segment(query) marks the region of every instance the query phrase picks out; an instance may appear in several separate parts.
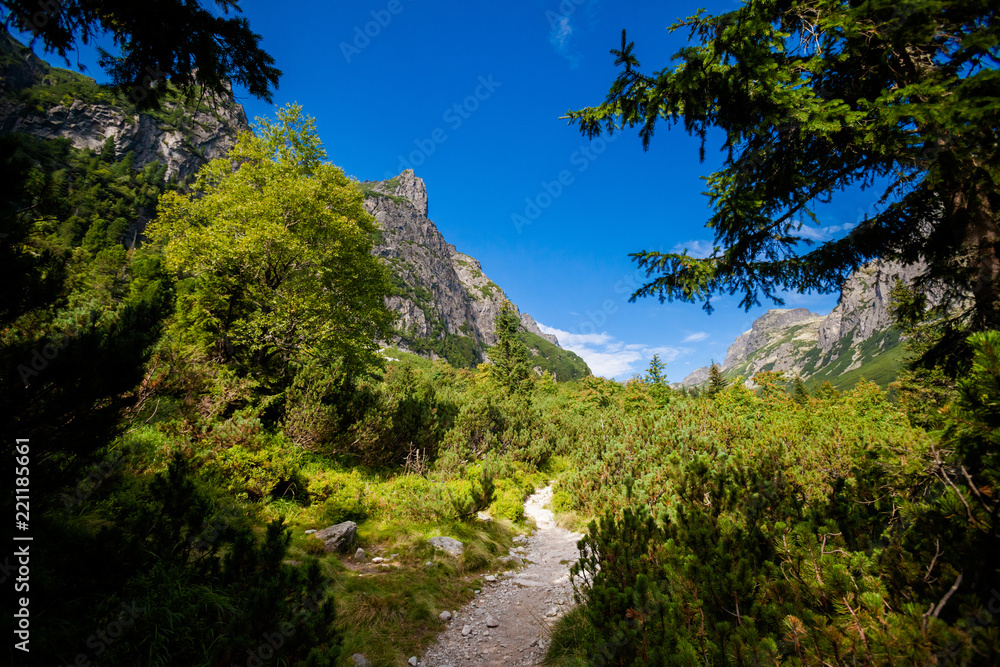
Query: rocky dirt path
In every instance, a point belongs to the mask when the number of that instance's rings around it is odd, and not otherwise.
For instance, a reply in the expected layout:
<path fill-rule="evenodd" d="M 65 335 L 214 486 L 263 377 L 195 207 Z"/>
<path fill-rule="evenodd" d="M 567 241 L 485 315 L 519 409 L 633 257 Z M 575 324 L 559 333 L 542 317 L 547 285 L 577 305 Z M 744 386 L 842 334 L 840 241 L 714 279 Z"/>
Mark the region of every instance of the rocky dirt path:
<path fill-rule="evenodd" d="M 582 536 L 559 527 L 555 524 L 552 512 L 543 508 L 552 498 L 552 486 L 547 486 L 529 497 L 525 504 L 525 514 L 536 521 L 537 530 L 513 552 L 524 559 L 525 565 L 520 569 L 496 576 L 494 582 L 488 579 L 475 600 L 455 614 L 445 630 L 419 663 L 427 667 L 455 667 L 462 665 L 538 665 L 544 657 L 551 628 L 555 621 L 570 609 L 572 597 L 569 568 L 578 558 L 576 543 Z"/>

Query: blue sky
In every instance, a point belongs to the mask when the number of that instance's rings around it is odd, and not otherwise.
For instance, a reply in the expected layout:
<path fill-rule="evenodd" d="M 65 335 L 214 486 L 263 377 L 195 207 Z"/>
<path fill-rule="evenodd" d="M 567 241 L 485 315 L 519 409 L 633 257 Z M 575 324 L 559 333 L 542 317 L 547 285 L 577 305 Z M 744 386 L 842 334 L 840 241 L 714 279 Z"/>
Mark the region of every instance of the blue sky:
<path fill-rule="evenodd" d="M 485 272 L 522 309 L 588 361 L 594 373 L 623 380 L 645 370 L 654 352 L 666 361 L 669 380 L 678 381 L 699 366 L 724 359 L 728 345 L 771 305 L 744 312 L 737 297 L 716 297 L 712 316 L 693 304 L 627 303 L 642 278 L 627 255 L 638 250 L 710 249 L 712 236 L 703 226 L 710 213 L 702 179 L 721 163 L 718 137 L 709 137 L 706 162 L 698 162 L 698 142 L 678 129 L 659 128 L 647 153 L 633 131 L 616 136 L 614 141 L 589 141 L 560 118 L 566 111 L 601 102 L 616 74 L 609 49 L 619 46 L 621 29 L 626 28 L 646 71 L 661 69 L 687 38 L 686 32 L 667 33 L 667 26 L 703 6 L 713 13 L 738 8 L 733 0 L 613 3 L 606 0 L 533 0 L 515 3 L 439 2 L 402 0 L 282 3 L 243 0 L 244 14 L 284 73 L 272 106 L 236 92 L 250 118 L 273 115 L 274 107 L 297 101 L 315 119 L 331 161 L 359 180 L 388 178 L 409 166 L 427 183 L 431 219 L 457 249 L 480 259 Z M 821 240 L 845 231 L 874 206 L 874 193 L 848 195 L 821 210 L 821 227 L 806 232 Z M 784 307 L 805 307 L 825 315 L 836 303 L 836 295 L 790 295 Z"/>

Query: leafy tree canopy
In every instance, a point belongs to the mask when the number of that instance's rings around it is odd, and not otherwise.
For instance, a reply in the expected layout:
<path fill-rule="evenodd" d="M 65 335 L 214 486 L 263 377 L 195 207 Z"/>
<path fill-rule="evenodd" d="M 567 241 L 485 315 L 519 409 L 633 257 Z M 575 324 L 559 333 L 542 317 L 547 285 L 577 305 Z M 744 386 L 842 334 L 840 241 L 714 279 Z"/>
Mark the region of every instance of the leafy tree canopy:
<path fill-rule="evenodd" d="M 662 300 L 702 301 L 710 312 L 712 295 L 740 293 L 745 309 L 759 304 L 761 295 L 781 305 L 778 289 L 833 291 L 859 264 L 878 256 L 929 261 L 928 279 L 946 278 L 956 295 L 974 293 L 974 307 L 964 309 L 963 324 L 982 329 L 1000 325 L 1000 260 L 998 128 L 1000 115 L 1000 38 L 996 4 L 980 0 L 748 0 L 740 9 L 711 17 L 700 12 L 670 29 L 688 29 L 694 44 L 678 51 L 674 66 L 646 74 L 623 30 L 621 47 L 612 51 L 621 70 L 603 103 L 567 114 L 588 137 L 636 126 L 646 149 L 660 121 L 670 126 L 682 122 L 686 131 L 703 139 L 701 157 L 709 128 L 724 131 L 725 165 L 706 179 L 713 212 L 706 225 L 715 232 L 715 251 L 705 259 L 682 253 L 639 252 L 632 255 L 650 279 L 631 298 L 654 296 Z M 880 209 L 843 238 L 814 246 L 796 234 L 805 220 L 816 220 L 815 206 L 848 189 L 861 186 L 881 189 Z"/>
<path fill-rule="evenodd" d="M 139 3 L 116 0 L 1 0 L 5 25 L 34 34 L 48 52 L 55 52 L 64 58 L 77 48 L 77 39 L 86 44 L 104 33 L 110 33 L 121 54 L 117 57 L 101 49 L 100 64 L 112 78 L 114 89 L 128 97 L 141 109 L 158 108 L 160 100 L 168 93 L 166 81 L 192 94 L 196 83 L 216 95 L 227 93 L 230 81 L 245 86 L 252 95 L 270 102 L 281 73 L 274 65 L 274 59 L 259 46 L 260 36 L 252 32 L 246 18 L 229 15 L 241 12 L 238 0 L 214 0 L 222 15 L 215 13 L 197 1 L 167 0 Z"/>
<path fill-rule="evenodd" d="M 278 112 L 278 121 L 259 120 L 255 132 L 242 133 L 228 157 L 209 162 L 199 173 L 191 194 L 168 193 L 160 198 L 159 217 L 146 231 L 151 241 L 162 246 L 167 266 L 180 277 L 177 313 L 173 328 L 178 339 L 208 357 L 258 372 L 284 374 L 290 362 L 310 357 L 322 360 L 342 359 L 346 368 L 358 373 L 380 364 L 376 341 L 387 336 L 392 318 L 382 302 L 387 286 L 384 266 L 370 254 L 377 231 L 375 220 L 364 211 L 362 192 L 339 168 L 324 162 L 325 154 L 314 128 L 314 120 L 303 115 L 299 106 L 290 106 Z"/>

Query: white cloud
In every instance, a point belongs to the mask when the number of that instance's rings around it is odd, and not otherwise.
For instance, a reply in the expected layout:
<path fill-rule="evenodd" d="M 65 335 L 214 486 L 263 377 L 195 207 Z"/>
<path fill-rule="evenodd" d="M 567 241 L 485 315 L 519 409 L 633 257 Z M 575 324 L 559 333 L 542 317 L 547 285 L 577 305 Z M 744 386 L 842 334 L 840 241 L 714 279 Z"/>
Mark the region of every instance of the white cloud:
<path fill-rule="evenodd" d="M 566 43 L 573 30 L 568 16 L 561 16 L 552 29 L 549 36 L 550 42 L 561 54 L 566 48 Z"/>
<path fill-rule="evenodd" d="M 626 379 L 633 375 L 644 372 L 652 356 L 657 353 L 663 363 L 669 363 L 693 351 L 689 348 L 628 343 L 616 339 L 605 332 L 592 334 L 575 334 L 539 323 L 538 327 L 545 333 L 555 335 L 563 348 L 571 351 L 582 357 L 595 375 L 611 378 Z"/>
<path fill-rule="evenodd" d="M 574 44 L 583 36 L 592 32 L 599 24 L 597 17 L 598 0 L 575 0 L 571 3 L 563 3 L 559 8 L 559 12 L 549 10 L 545 12 L 545 16 L 550 26 L 549 41 L 557 53 L 568 61 L 571 69 L 576 69 L 580 64 L 582 57 L 579 47 Z M 582 4 L 583 12 L 577 12 Z"/>
<path fill-rule="evenodd" d="M 559 55 L 567 59 L 569 62 L 571 69 L 576 69 L 580 63 L 580 54 L 572 49 L 571 38 L 574 32 L 573 27 L 568 16 L 554 15 L 550 20 L 551 29 L 549 33 L 549 41 Z"/>
<path fill-rule="evenodd" d="M 568 349 L 572 346 L 582 347 L 608 344 L 613 339 L 608 334 L 604 333 L 580 334 L 575 334 L 555 329 L 539 324 L 539 328 L 544 332 L 556 335 L 560 344 Z"/>
<path fill-rule="evenodd" d="M 792 233 L 794 235 L 814 241 L 823 242 L 831 240 L 837 235 L 842 232 L 848 232 L 856 226 L 854 223 L 846 223 L 842 225 L 834 225 L 822 227 L 813 227 L 803 223 L 800 229 Z"/>
<path fill-rule="evenodd" d="M 688 343 L 689 342 L 699 342 L 704 340 L 708 338 L 709 334 L 706 332 L 697 332 L 691 334 L 684 338 L 682 342 Z"/>
<path fill-rule="evenodd" d="M 674 246 L 671 252 L 677 254 L 687 254 L 692 257 L 702 259 L 709 257 L 713 253 L 714 245 L 713 241 L 703 240 L 691 240 Z"/>

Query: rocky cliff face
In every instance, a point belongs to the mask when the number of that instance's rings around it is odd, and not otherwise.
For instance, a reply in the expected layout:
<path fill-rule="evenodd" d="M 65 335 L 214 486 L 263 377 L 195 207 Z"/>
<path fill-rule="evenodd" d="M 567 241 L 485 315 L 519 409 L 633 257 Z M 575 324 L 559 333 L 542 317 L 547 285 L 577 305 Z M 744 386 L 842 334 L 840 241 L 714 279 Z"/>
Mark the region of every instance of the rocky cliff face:
<path fill-rule="evenodd" d="M 753 322 L 751 329 L 737 338 L 727 351 L 727 356 L 723 365 L 724 370 L 734 368 L 753 356 L 759 356 L 759 352 L 767 352 L 765 364 L 772 361 L 782 364 L 789 358 L 792 347 L 792 341 L 778 340 L 784 336 L 776 336 L 794 325 L 798 333 L 793 340 L 812 340 L 822 317 L 803 308 L 786 310 L 782 309 L 772 309 Z"/>
<path fill-rule="evenodd" d="M 889 308 L 891 291 L 897 279 L 909 284 L 927 269 L 923 263 L 907 265 L 879 260 L 865 265 L 851 275 L 843 284 L 839 303 L 823 321 L 818 332 L 818 346 L 826 353 L 832 352 L 842 338 L 850 336 L 859 341 L 867 340 L 877 332 L 885 330 L 892 326 L 892 319 Z M 937 303 L 936 295 L 931 295 L 932 306 Z"/>
<path fill-rule="evenodd" d="M 197 109 L 190 105 L 180 108 L 180 102 L 167 102 L 158 113 L 130 113 L 121 100 L 116 100 L 90 78 L 70 71 L 51 67 L 5 33 L 0 42 L 0 132 L 22 132 L 45 138 L 66 138 L 77 148 L 101 149 L 108 138 L 112 138 L 118 156 L 132 150 L 135 166 L 140 167 L 151 162 L 164 162 L 167 167 L 167 175 L 183 180 L 191 176 L 207 161 L 225 155 L 232 146 L 238 132 L 250 128 L 242 106 L 230 99 L 218 104 L 201 103 Z"/>
<path fill-rule="evenodd" d="M 804 379 L 829 380 L 837 385 L 837 379 L 845 376 L 852 380 L 858 375 L 845 375 L 857 370 L 884 385 L 894 374 L 900 357 L 899 334 L 893 329 L 890 311 L 890 292 L 897 279 L 909 284 L 926 269 L 922 264 L 903 265 L 896 262 L 876 260 L 855 271 L 843 284 L 838 305 L 825 317 L 800 308 L 788 310 L 772 309 L 753 322 L 752 329 L 739 336 L 729 348 L 722 370 L 730 377 L 740 376 L 748 380 L 757 372 L 767 370 L 784 371 L 789 378 L 800 376 Z M 703 367 L 690 374 L 680 383 L 685 386 L 699 385 L 708 380 L 708 367 Z M 929 300 L 931 305 L 938 303 L 938 295 L 931 293 Z"/>
<path fill-rule="evenodd" d="M 386 302 L 388 307 L 400 315 L 398 345 L 421 348 L 420 338 L 442 344 L 453 338 L 452 342 L 472 351 L 477 360 L 481 360 L 486 349 L 496 343 L 495 320 L 506 297 L 501 288 L 486 276 L 478 260 L 457 250 L 454 245 L 447 243 L 432 221 L 427 217 L 428 199 L 425 183 L 410 170 L 406 170 L 396 177 L 385 181 L 368 181 L 361 184 L 366 196 L 365 207 L 383 228 L 383 235 L 373 252 L 386 260 L 394 275 L 394 291 Z M 531 316 L 519 312 L 523 330 L 558 345 L 556 337 L 542 333 Z M 438 356 L 437 345 L 432 345 L 429 356 Z"/>

